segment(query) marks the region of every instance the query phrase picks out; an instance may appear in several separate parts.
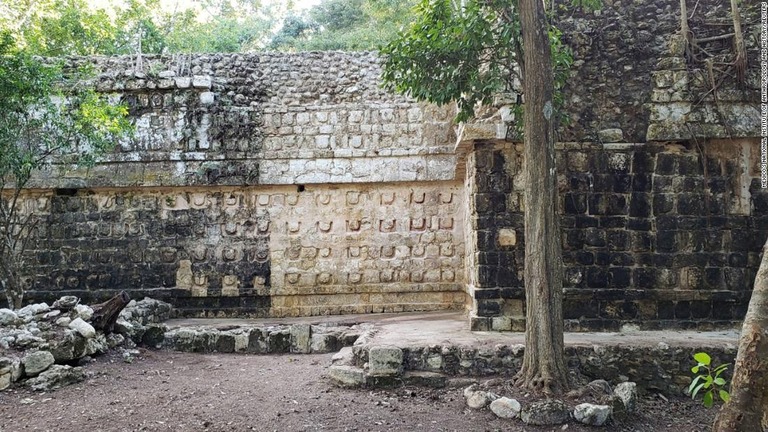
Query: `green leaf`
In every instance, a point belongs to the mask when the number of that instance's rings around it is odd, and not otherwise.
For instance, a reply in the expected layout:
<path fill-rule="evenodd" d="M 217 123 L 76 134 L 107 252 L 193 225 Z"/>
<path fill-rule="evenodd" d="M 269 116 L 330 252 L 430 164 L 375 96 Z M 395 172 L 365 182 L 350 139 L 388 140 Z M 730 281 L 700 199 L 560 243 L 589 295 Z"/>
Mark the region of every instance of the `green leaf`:
<path fill-rule="evenodd" d="M 692 373 L 697 374 L 699 371 L 700 367 L 701 366 L 697 365 L 693 367 L 692 366 L 691 371 Z"/>
<path fill-rule="evenodd" d="M 703 403 L 705 407 L 710 408 L 713 404 L 713 391 L 709 391 L 704 394 Z"/>
<path fill-rule="evenodd" d="M 722 386 L 725 384 L 725 380 L 722 378 L 718 378 L 720 377 L 716 378 L 715 377 L 714 382 L 713 380 L 714 384 L 718 386 Z"/>
<path fill-rule="evenodd" d="M 695 387 L 691 395 L 692 398 L 695 398 L 696 394 L 704 387 L 704 384 L 702 383 Z"/>
<path fill-rule="evenodd" d="M 699 381 L 701 380 L 702 376 L 696 376 L 689 386 L 688 390 L 689 394 L 690 392 L 693 398 L 695 395 L 694 389 L 695 389 Z"/>
<path fill-rule="evenodd" d="M 730 399 L 730 397 L 729 393 L 725 390 L 722 390 L 722 388 L 719 392 L 720 399 L 727 403 Z"/>
<path fill-rule="evenodd" d="M 693 358 L 702 365 L 704 365 L 709 366 L 711 362 L 711 358 L 707 353 L 703 352 L 699 352 L 699 353 L 694 354 Z"/>

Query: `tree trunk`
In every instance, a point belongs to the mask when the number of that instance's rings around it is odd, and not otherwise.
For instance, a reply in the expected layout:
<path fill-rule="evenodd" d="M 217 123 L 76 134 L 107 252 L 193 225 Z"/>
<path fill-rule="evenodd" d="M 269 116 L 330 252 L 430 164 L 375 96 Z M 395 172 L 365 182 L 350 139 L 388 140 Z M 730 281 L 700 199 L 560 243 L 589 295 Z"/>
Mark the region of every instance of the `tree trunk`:
<path fill-rule="evenodd" d="M 114 325 L 120 313 L 129 302 L 131 297 L 124 291 L 122 291 L 106 302 L 90 306 L 94 311 L 91 321 L 94 328 L 98 330 L 102 330 L 105 334 L 112 333 Z"/>
<path fill-rule="evenodd" d="M 517 384 L 549 393 L 559 393 L 568 388 L 564 352 L 562 302 L 562 264 L 559 226 L 556 211 L 557 195 L 554 146 L 553 113 L 553 96 L 554 90 L 551 51 L 543 3 L 539 0 L 521 0 L 519 4 L 525 68 L 523 82 L 524 108 L 525 210 L 525 259 L 526 315 L 525 349 L 523 365 L 517 377 Z"/>
<path fill-rule="evenodd" d="M 735 53 L 734 64 L 738 81 L 743 84 L 745 81 L 745 77 L 747 66 L 747 58 L 745 45 L 741 25 L 740 14 L 737 0 L 731 0 L 731 13 L 734 26 L 734 49 Z"/>
<path fill-rule="evenodd" d="M 740 432 L 768 430 L 768 240 L 763 249 L 762 261 L 756 277 L 747 313 L 743 323 L 730 393 L 731 398 L 720 410 L 713 427 L 713 432 Z"/>

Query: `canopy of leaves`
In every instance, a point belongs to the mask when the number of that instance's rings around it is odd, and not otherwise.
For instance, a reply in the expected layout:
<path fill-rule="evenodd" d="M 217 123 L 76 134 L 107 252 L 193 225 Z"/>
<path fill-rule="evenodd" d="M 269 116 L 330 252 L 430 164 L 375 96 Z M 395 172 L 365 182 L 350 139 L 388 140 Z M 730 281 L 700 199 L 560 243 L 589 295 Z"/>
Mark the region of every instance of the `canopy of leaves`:
<path fill-rule="evenodd" d="M 524 64 L 517 2 L 500 0 L 466 0 L 460 3 L 449 0 L 421 0 L 415 9 L 416 19 L 381 50 L 385 57 L 383 79 L 387 88 L 420 100 L 442 105 L 456 101 L 458 108 L 457 121 L 465 121 L 474 117 L 477 107 L 491 103 L 495 97 L 509 92 L 520 94 Z M 562 88 L 572 61 L 570 51 L 560 41 L 560 33 L 554 26 L 549 33 L 552 46 L 556 90 Z M 522 120 L 522 105 L 517 103 L 515 119 Z M 562 106 L 562 93 L 556 92 L 555 107 Z M 518 121 L 518 133 L 522 132 Z"/>
<path fill-rule="evenodd" d="M 0 34 L 0 190 L 10 186 L 17 188 L 23 186 L 29 179 L 32 171 L 44 165 L 50 155 L 57 154 L 72 162 L 90 163 L 96 154 L 114 146 L 118 139 L 131 129 L 126 116 L 128 111 L 124 106 L 111 104 L 92 91 L 78 87 L 78 76 L 68 77 L 63 76 L 59 67 L 45 64 L 15 46 L 14 40 L 7 32 Z"/>
<path fill-rule="evenodd" d="M 442 105 L 455 101 L 459 106 L 458 122 L 473 117 L 476 103 L 490 103 L 493 96 L 504 90 L 511 78 L 514 61 L 519 50 L 520 33 L 518 20 L 508 18 L 516 15 L 516 11 L 511 2 L 467 0 L 462 7 L 451 0 L 422 0 L 415 10 L 417 18 L 381 51 L 385 56 L 383 79 L 387 87 L 417 99 Z"/>
<path fill-rule="evenodd" d="M 377 49 L 394 38 L 399 30 L 408 23 L 412 16 L 411 11 L 417 0 L 325 0 L 309 10 L 307 15 L 288 17 L 283 28 L 296 29 L 295 20 L 302 20 L 302 32 L 289 31 L 284 33 L 281 29 L 270 48 L 297 51 L 328 50 L 356 51 Z"/>

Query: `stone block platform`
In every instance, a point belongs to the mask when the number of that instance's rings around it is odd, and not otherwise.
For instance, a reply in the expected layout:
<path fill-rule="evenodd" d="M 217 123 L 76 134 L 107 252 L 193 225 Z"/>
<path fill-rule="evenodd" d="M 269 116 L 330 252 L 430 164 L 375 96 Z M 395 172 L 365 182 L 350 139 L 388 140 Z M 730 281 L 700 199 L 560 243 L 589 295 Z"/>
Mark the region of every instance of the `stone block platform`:
<path fill-rule="evenodd" d="M 470 331 L 466 316 L 455 311 L 414 314 L 382 314 L 274 319 L 188 319 L 168 321 L 165 346 L 172 349 L 208 352 L 219 351 L 218 347 L 231 346 L 230 352 L 257 353 L 314 353 L 341 350 L 334 358 L 328 374 L 337 384 L 347 386 L 388 386 L 409 383 L 440 386 L 450 377 L 511 376 L 519 370 L 524 352 L 524 334 L 516 332 L 505 333 Z M 635 381 L 641 390 L 668 393 L 680 393 L 689 384 L 693 353 L 705 351 L 711 355 L 715 364 L 733 363 L 737 351 L 738 329 L 715 331 L 639 331 L 626 327 L 622 332 L 588 333 L 565 333 L 567 361 L 570 369 L 588 379 L 605 379 L 612 382 Z M 242 341 L 226 345 L 219 342 L 231 338 Z M 402 362 L 399 368 L 391 364 L 394 358 Z M 300 348 L 296 346 L 295 340 L 305 341 Z"/>

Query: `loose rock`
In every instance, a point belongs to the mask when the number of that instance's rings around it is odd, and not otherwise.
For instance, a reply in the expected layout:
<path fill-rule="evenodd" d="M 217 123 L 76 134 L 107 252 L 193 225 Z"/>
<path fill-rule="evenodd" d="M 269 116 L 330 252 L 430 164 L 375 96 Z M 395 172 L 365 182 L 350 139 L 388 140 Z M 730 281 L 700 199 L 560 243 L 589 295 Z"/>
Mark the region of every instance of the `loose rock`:
<path fill-rule="evenodd" d="M 83 381 L 86 377 L 85 371 L 80 367 L 74 367 L 63 365 L 54 365 L 36 377 L 28 380 L 27 383 L 33 391 L 48 391 L 79 382 Z"/>
<path fill-rule="evenodd" d="M 76 331 L 81 335 L 87 339 L 92 338 L 96 336 L 96 331 L 93 326 L 92 326 L 79 317 L 78 317 L 69 324 L 69 328 L 70 328 Z"/>
<path fill-rule="evenodd" d="M 612 413 L 611 407 L 606 405 L 595 405 L 588 403 L 583 403 L 576 406 L 574 409 L 573 417 L 581 423 L 594 426 L 603 426 L 609 419 Z"/>
<path fill-rule="evenodd" d="M 554 399 L 548 399 L 534 402 L 523 408 L 520 416 L 524 423 L 531 425 L 552 425 L 561 424 L 567 422 L 570 417 L 570 412 L 568 407 L 563 401 Z"/>
<path fill-rule="evenodd" d="M 54 364 L 55 360 L 54 356 L 48 351 L 37 351 L 26 354 L 21 361 L 24 367 L 24 372 L 28 377 L 33 377 L 44 371 Z"/>
<path fill-rule="evenodd" d="M 502 397 L 491 402 L 490 407 L 491 411 L 497 416 L 501 418 L 509 419 L 513 419 L 519 417 L 521 409 L 521 404 L 515 399 L 504 397 Z"/>
<path fill-rule="evenodd" d="M 636 383 L 632 382 L 625 382 L 618 384 L 614 390 L 614 394 L 615 394 L 621 398 L 625 406 L 627 412 L 634 412 L 636 408 L 637 400 L 637 392 Z"/>

